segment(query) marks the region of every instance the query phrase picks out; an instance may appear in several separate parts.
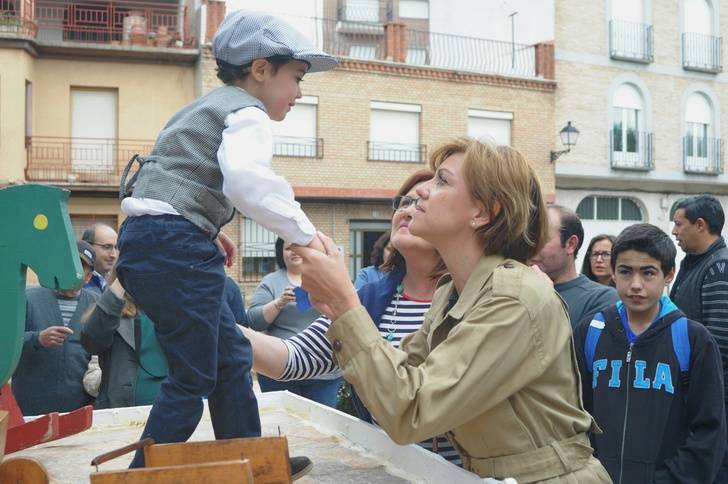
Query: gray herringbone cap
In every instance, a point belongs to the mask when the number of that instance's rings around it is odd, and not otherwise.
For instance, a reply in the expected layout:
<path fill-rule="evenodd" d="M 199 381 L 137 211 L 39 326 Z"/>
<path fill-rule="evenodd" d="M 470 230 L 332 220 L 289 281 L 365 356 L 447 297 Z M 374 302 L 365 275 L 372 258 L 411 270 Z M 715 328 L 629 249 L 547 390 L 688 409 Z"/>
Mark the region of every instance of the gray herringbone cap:
<path fill-rule="evenodd" d="M 228 14 L 221 24 L 213 40 L 213 49 L 216 58 L 233 65 L 244 66 L 257 59 L 280 55 L 289 56 L 294 59 L 307 62 L 310 66 L 308 72 L 317 72 L 334 69 L 339 61 L 334 57 L 313 46 L 304 36 L 291 26 L 276 17 L 262 13 L 239 10 Z"/>

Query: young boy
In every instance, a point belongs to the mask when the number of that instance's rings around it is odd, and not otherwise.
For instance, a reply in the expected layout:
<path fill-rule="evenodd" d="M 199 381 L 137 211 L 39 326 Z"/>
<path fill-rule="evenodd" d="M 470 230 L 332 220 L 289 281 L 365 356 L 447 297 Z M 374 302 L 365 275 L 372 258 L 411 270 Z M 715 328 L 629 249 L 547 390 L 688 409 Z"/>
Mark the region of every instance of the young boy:
<path fill-rule="evenodd" d="M 152 408 L 143 435 L 160 443 L 186 441 L 195 429 L 203 411 L 203 397 L 207 397 L 215 436 L 220 439 L 261 435 L 259 415 L 249 373 L 252 358 L 249 342 L 243 337 L 228 306 L 222 302 L 225 283 L 224 264 L 231 265 L 235 247 L 219 229 L 233 218 L 235 208 L 290 242 L 323 250 L 314 228 L 294 198 L 291 186 L 270 170 L 273 148 L 270 120 L 282 120 L 301 95 L 299 84 L 305 74 L 334 68 L 338 60 L 312 46 L 291 27 L 272 16 L 238 11 L 225 17 L 212 43 L 220 78 L 225 84 L 180 109 L 162 130 L 150 155 L 142 159 L 131 197 L 123 199 L 122 209 L 128 217 L 120 230 L 117 272 L 123 285 L 146 314 L 155 322 L 156 336 L 168 362 L 169 373 Z M 138 451 L 130 467 L 143 467 L 143 454 Z M 122 198 L 131 191 L 122 179 Z M 292 461 L 294 475 L 300 462 Z"/>
<path fill-rule="evenodd" d="M 673 279 L 676 249 L 667 235 L 657 227 L 647 224 L 636 224 L 625 229 L 618 237 L 612 249 L 611 263 L 620 301 L 577 326 L 574 334 L 582 381 L 585 408 L 591 412 L 604 433 L 591 436 L 596 456 L 606 468 L 615 483 L 712 483 L 721 464 L 726 440 L 726 426 L 722 390 L 722 368 L 716 343 L 703 326 L 687 319 L 664 293 L 666 285 Z"/>

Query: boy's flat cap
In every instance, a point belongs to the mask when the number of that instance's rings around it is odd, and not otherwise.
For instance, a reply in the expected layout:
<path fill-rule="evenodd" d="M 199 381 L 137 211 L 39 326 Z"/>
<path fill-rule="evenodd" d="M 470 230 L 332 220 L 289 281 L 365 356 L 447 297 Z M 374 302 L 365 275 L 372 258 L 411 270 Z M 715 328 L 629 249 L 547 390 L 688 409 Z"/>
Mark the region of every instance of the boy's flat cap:
<path fill-rule="evenodd" d="M 262 13 L 239 10 L 228 14 L 221 24 L 213 40 L 213 49 L 216 58 L 233 65 L 241 66 L 249 64 L 256 59 L 282 55 L 308 63 L 310 67 L 308 72 L 317 72 L 334 69 L 339 61 L 334 57 L 313 46 L 304 36 L 291 26 L 274 16 Z"/>

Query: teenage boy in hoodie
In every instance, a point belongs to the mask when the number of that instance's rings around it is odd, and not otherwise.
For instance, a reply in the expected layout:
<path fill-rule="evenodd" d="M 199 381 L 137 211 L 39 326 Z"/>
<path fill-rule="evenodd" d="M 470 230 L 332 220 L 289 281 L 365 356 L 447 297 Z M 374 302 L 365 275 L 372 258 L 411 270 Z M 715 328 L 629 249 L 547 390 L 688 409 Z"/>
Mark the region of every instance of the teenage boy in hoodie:
<path fill-rule="evenodd" d="M 606 468 L 615 483 L 712 483 L 721 464 L 726 438 L 726 427 L 723 397 L 722 367 L 717 345 L 703 325 L 688 320 L 664 293 L 665 287 L 674 278 L 676 249 L 666 233 L 651 224 L 636 224 L 625 229 L 618 237 L 612 249 L 611 263 L 620 301 L 577 325 L 574 335 L 581 374 L 585 408 L 594 416 L 603 433 L 591 436 L 596 456 Z"/>

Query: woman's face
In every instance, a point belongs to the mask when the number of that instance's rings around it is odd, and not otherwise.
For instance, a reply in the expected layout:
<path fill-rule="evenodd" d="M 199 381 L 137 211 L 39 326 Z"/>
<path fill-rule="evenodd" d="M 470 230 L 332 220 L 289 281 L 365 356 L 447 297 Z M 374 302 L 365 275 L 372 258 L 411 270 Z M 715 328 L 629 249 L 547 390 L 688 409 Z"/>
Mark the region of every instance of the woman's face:
<path fill-rule="evenodd" d="M 610 262 L 611 258 L 612 242 L 608 239 L 603 239 L 593 244 L 589 255 L 592 272 L 595 276 L 600 278 L 612 276 L 611 264 Z"/>
<path fill-rule="evenodd" d="M 439 240 L 455 240 L 454 236 L 468 233 L 472 235 L 474 226 L 470 225 L 478 218 L 478 223 L 483 224 L 482 204 L 478 204 L 472 197 L 464 179 L 463 168 L 464 156 L 461 152 L 450 156 L 443 161 L 436 171 L 434 178 L 418 186 L 416 192 L 419 199 L 411 226 L 412 233 L 438 245 Z"/>
<path fill-rule="evenodd" d="M 412 218 L 416 210 L 415 204 L 412 204 L 404 209 L 398 209 L 393 213 L 390 243 L 387 247 L 392 247 L 396 249 L 405 256 L 407 252 L 414 250 L 434 250 L 431 244 L 423 239 L 412 234 L 409 229 Z M 409 191 L 406 195 L 413 198 L 417 197 L 416 188 L 422 184 L 418 184 Z"/>
<path fill-rule="evenodd" d="M 294 270 L 300 269 L 302 264 L 303 260 L 300 256 L 295 253 L 290 249 L 291 243 L 285 242 L 283 246 L 283 256 L 286 266 L 288 270 Z"/>

